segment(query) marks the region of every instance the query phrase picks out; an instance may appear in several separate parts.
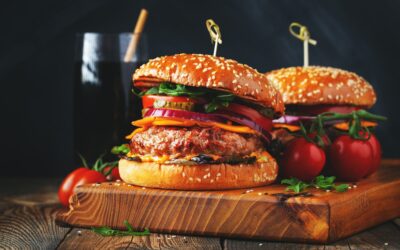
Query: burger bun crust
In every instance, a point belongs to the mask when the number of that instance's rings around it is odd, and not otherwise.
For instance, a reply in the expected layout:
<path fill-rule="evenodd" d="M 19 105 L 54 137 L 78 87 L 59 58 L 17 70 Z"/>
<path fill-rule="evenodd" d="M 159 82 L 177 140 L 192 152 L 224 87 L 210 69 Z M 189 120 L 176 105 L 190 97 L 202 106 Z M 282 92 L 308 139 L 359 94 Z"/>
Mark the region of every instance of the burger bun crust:
<path fill-rule="evenodd" d="M 186 190 L 216 190 L 233 189 L 248 188 L 267 185 L 274 182 L 278 174 L 278 167 L 275 159 L 271 156 L 266 162 L 260 163 L 231 165 L 229 164 L 216 164 L 186 165 L 162 164 L 151 162 L 143 162 L 129 161 L 123 158 L 119 162 L 119 170 L 122 180 L 127 183 L 145 187 L 165 189 Z"/>
<path fill-rule="evenodd" d="M 375 104 L 376 100 L 376 95 L 373 87 L 362 77 L 352 72 L 330 67 L 311 66 L 307 67 L 292 67 L 279 69 L 266 73 L 269 82 L 281 91 L 285 105 L 297 104 L 304 105 L 348 105 L 359 106 L 363 108 L 369 108 Z"/>

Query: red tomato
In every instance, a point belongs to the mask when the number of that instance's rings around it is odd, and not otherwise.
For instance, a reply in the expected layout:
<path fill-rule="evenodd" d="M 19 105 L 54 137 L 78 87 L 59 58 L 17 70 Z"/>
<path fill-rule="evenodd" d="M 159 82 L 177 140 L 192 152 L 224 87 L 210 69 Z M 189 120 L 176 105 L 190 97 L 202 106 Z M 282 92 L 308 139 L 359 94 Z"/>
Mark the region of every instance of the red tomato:
<path fill-rule="evenodd" d="M 178 96 L 170 96 L 152 95 L 146 95 L 142 97 L 143 108 L 149 108 L 153 107 L 155 101 L 158 100 L 162 100 L 168 102 L 180 102 L 178 103 L 186 102 L 197 102 L 197 100 L 188 97 Z"/>
<path fill-rule="evenodd" d="M 367 176 L 368 176 L 377 171 L 380 166 L 382 153 L 380 142 L 378 140 L 375 135 L 371 134 L 369 141 L 372 148 L 373 156 L 373 160 L 374 158 L 373 164 L 371 164 L 371 166 L 370 170 L 367 174 Z"/>
<path fill-rule="evenodd" d="M 324 150 L 319 147 L 313 143 L 307 141 L 305 138 L 301 137 L 295 139 L 289 143 L 283 153 L 280 166 L 282 170 L 283 176 L 288 178 L 295 177 L 301 180 L 306 181 L 310 181 L 316 177 L 322 170 L 325 164 L 326 159 Z"/>
<path fill-rule="evenodd" d="M 107 181 L 104 175 L 99 172 L 85 168 L 82 167 L 75 170 L 68 175 L 63 181 L 59 188 L 58 194 L 61 204 L 65 206 L 68 206 L 70 196 L 73 194 L 75 187 L 85 184 L 90 183 L 103 182 Z"/>
<path fill-rule="evenodd" d="M 331 168 L 331 172 L 341 180 L 352 181 L 356 181 L 376 171 L 380 165 L 381 155 L 381 147 L 375 136 L 371 134 L 371 136 L 367 141 L 354 139 L 347 135 L 342 135 L 336 138 L 332 144 L 329 151 L 329 167 Z"/>
<path fill-rule="evenodd" d="M 288 105 L 287 108 L 288 111 L 300 113 L 306 115 L 318 115 L 325 112 L 333 112 L 338 113 L 347 114 L 360 109 L 364 107 L 349 106 L 345 105 L 312 105 L 308 106 L 302 105 Z"/>
<path fill-rule="evenodd" d="M 321 138 L 324 144 L 324 145 L 323 149 L 325 150 L 329 147 L 330 143 L 330 140 L 328 135 L 326 134 L 324 134 Z M 313 133 L 308 134 L 308 137 L 314 140 L 315 142 L 315 138 L 317 134 L 317 132 L 313 132 Z"/>
<path fill-rule="evenodd" d="M 120 177 L 118 166 L 115 167 L 114 166 L 110 174 L 107 176 L 105 177 L 109 180 L 123 180 Z M 109 172 L 110 168 L 110 166 L 109 166 L 104 169 L 103 173 L 105 173 L 105 174 Z"/>
<path fill-rule="evenodd" d="M 241 104 L 234 103 L 230 103 L 228 107 L 224 109 L 240 115 L 241 115 L 250 119 L 256 123 L 260 126 L 265 130 L 267 131 L 271 131 L 272 129 L 272 119 L 264 116 L 261 114 L 256 110 Z"/>

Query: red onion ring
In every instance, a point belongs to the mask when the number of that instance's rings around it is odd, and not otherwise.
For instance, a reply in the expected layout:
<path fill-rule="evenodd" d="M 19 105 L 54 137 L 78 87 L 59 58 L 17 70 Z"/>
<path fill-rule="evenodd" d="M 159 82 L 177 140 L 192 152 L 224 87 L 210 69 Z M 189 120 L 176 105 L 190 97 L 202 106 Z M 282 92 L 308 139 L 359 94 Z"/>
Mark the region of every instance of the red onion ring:
<path fill-rule="evenodd" d="M 219 114 L 207 114 L 188 111 L 181 110 L 163 109 L 158 109 L 150 108 L 144 115 L 144 117 L 165 117 L 180 118 L 208 122 L 208 121 L 215 122 L 224 123 L 228 120 L 249 127 L 258 132 L 265 141 L 269 142 L 271 141 L 271 137 L 270 133 L 254 122 L 246 118 L 237 115 L 225 114 L 217 113 Z"/>

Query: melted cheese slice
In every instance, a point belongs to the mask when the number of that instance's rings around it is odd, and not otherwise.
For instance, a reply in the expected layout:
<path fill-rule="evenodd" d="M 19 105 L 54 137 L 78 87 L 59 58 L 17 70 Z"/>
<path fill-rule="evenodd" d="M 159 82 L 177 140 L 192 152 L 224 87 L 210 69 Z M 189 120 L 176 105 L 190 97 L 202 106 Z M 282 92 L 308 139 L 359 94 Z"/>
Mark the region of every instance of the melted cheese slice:
<path fill-rule="evenodd" d="M 343 122 L 341 123 L 340 123 L 333 125 L 336 129 L 342 130 L 346 131 L 349 130 L 349 123 L 347 122 Z M 376 122 L 366 121 L 361 121 L 361 126 L 364 127 L 376 127 L 378 124 Z"/>
<path fill-rule="evenodd" d="M 300 130 L 300 126 L 292 125 L 277 123 L 272 126 L 276 129 L 283 128 L 289 130 L 291 132 L 296 132 Z"/>
<path fill-rule="evenodd" d="M 190 120 L 174 118 L 151 117 L 148 117 L 132 122 L 133 125 L 141 128 L 145 127 L 154 126 L 176 126 L 189 127 L 194 126 L 211 127 L 215 127 L 223 129 L 229 131 L 239 133 L 243 133 L 256 134 L 256 131 L 246 126 L 242 126 L 225 124 L 216 122 L 203 122 L 194 120 Z M 136 132 L 136 129 L 131 135 Z"/>
<path fill-rule="evenodd" d="M 127 139 L 132 139 L 134 135 L 145 130 L 147 128 L 143 127 L 142 127 L 135 129 L 132 133 L 124 137 Z"/>
<path fill-rule="evenodd" d="M 128 156 L 132 157 L 136 156 L 140 157 L 141 161 L 144 162 L 153 162 L 161 164 L 173 159 L 180 159 L 178 158 L 174 158 L 167 155 L 159 156 L 153 156 L 148 154 L 146 155 L 141 155 L 131 154 Z M 256 162 L 260 163 L 264 163 L 270 161 L 268 160 L 272 158 L 270 154 L 266 151 L 263 151 L 259 152 L 254 152 L 249 155 L 251 157 L 255 156 L 256 158 Z M 217 160 L 222 157 L 218 155 L 206 154 L 209 156 L 213 158 L 213 160 Z M 187 155 L 182 158 L 182 159 L 189 160 L 195 156 L 197 155 Z"/>

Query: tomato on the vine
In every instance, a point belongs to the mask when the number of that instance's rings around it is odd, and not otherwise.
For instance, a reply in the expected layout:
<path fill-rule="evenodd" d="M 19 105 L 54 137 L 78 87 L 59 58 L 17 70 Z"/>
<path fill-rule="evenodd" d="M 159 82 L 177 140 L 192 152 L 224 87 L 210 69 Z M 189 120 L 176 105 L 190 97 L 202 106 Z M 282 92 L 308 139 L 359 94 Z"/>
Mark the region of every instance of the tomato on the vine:
<path fill-rule="evenodd" d="M 110 180 L 114 181 L 118 180 L 122 180 L 120 176 L 119 170 L 117 166 L 107 166 L 104 170 L 103 172 L 107 179 Z"/>
<path fill-rule="evenodd" d="M 353 138 L 349 135 L 341 135 L 334 140 L 329 151 L 329 163 L 330 171 L 337 176 L 339 180 L 354 181 L 359 180 L 375 172 L 379 167 L 381 159 L 381 147 L 379 142 L 373 134 L 370 134 L 369 139 L 367 134 L 363 134 L 364 140 L 356 139 Z"/>
<path fill-rule="evenodd" d="M 92 168 L 89 167 L 85 159 L 80 155 L 79 155 L 82 161 L 84 167 L 80 167 L 71 172 L 63 181 L 60 186 L 58 191 L 58 195 L 60 202 L 63 206 L 68 206 L 70 197 L 73 193 L 75 188 L 78 186 L 86 184 L 95 183 L 106 182 L 107 180 L 106 176 L 109 175 L 114 176 L 119 178 L 119 173 L 117 167 L 117 162 L 103 162 L 102 157 L 98 158 Z M 104 171 L 107 167 L 109 171 Z M 117 179 L 112 178 L 116 181 Z"/>
<path fill-rule="evenodd" d="M 283 176 L 288 178 L 295 177 L 301 180 L 306 181 L 310 181 L 320 174 L 325 164 L 326 158 L 324 150 L 312 142 L 307 141 L 307 139 L 303 137 L 298 137 L 300 138 L 296 138 L 289 143 L 283 153 L 280 163 L 281 168 Z"/>
<path fill-rule="evenodd" d="M 70 197 L 73 193 L 76 187 L 81 185 L 90 183 L 103 182 L 107 181 L 106 177 L 100 172 L 83 167 L 80 167 L 69 174 L 63 181 L 59 188 L 58 195 L 60 201 L 63 206 L 68 206 Z"/>

